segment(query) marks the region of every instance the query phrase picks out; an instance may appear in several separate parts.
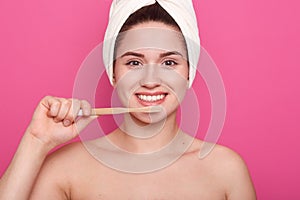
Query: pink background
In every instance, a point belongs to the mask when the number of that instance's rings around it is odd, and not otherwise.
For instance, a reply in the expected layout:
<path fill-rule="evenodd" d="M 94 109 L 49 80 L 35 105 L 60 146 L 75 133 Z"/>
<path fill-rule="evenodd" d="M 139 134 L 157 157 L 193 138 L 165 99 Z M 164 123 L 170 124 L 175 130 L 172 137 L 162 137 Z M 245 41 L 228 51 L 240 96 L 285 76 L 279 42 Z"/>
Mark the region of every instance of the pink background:
<path fill-rule="evenodd" d="M 300 183 L 300 161 L 299 157 L 300 147 L 299 143 L 300 135 L 300 86 L 300 64 L 299 60 L 300 46 L 300 23 L 299 2 L 295 0 L 281 1 L 263 0 L 242 1 L 238 0 L 226 1 L 222 0 L 198 1 L 194 1 L 199 21 L 200 35 L 203 47 L 208 51 L 218 66 L 223 78 L 226 87 L 228 104 L 226 121 L 219 143 L 227 146 L 240 153 L 248 165 L 251 174 L 257 191 L 258 198 L 264 200 L 288 199 L 293 200 L 300 199 L 299 187 Z M 77 70 L 83 60 L 92 49 L 102 41 L 107 19 L 110 2 L 102 0 L 78 1 L 71 0 L 61 1 L 56 0 L 48 1 L 31 0 L 27 1 L 17 1 L 0 0 L 0 87 L 1 97 L 0 101 L 1 111 L 0 156 L 0 175 L 6 169 L 29 122 L 33 111 L 40 99 L 45 95 L 51 95 L 67 97 L 72 95 L 73 84 Z M 199 81 L 194 86 L 201 88 Z"/>

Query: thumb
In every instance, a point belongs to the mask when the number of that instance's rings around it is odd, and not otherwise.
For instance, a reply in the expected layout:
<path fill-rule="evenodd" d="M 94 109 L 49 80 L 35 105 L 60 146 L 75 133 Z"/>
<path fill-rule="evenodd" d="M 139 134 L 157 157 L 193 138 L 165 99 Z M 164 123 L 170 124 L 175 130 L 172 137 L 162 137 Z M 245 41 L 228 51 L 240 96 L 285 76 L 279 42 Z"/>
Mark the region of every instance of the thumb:
<path fill-rule="evenodd" d="M 74 123 L 75 127 L 74 125 L 75 130 L 77 133 L 78 134 L 89 124 L 94 120 L 98 118 L 98 116 L 91 116 L 87 117 L 81 117 Z"/>

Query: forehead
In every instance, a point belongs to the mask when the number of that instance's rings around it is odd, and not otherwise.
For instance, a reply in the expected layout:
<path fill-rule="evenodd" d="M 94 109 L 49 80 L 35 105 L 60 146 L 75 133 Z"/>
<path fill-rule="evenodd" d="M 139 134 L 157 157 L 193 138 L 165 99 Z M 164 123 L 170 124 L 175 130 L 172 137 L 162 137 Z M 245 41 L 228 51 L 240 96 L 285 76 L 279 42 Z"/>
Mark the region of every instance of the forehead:
<path fill-rule="evenodd" d="M 180 53 L 186 57 L 187 53 L 185 41 L 183 36 L 181 32 L 169 26 L 165 25 L 167 27 L 155 26 L 145 26 L 141 25 L 133 28 L 125 32 L 119 33 L 116 43 L 116 50 L 115 54 L 116 58 L 120 57 L 125 53 L 129 51 L 148 49 L 153 49 L 167 51 L 176 51 Z"/>

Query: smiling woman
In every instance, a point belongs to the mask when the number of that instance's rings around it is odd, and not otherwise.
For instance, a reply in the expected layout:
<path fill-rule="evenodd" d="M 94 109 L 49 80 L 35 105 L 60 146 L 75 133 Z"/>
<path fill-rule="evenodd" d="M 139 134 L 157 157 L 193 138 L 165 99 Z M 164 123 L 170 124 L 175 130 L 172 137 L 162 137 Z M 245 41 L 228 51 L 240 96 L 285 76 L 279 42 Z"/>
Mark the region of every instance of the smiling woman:
<path fill-rule="evenodd" d="M 162 109 L 153 113 L 141 113 L 134 112 L 124 115 L 124 121 L 121 126 L 106 136 L 88 142 L 90 149 L 86 150 L 81 143 L 75 143 L 64 147 L 47 157 L 48 151 L 55 147 L 73 138 L 96 117 L 91 115 L 91 106 L 86 100 L 66 99 L 48 96 L 41 100 L 35 111 L 32 121 L 24 136 L 12 163 L 1 180 L 0 187 L 0 199 L 99 199 L 100 195 L 104 199 L 211 199 L 252 200 L 256 198 L 253 186 L 246 166 L 241 158 L 234 152 L 224 147 L 217 145 L 214 149 L 205 159 L 199 160 L 197 155 L 203 142 L 192 137 L 179 128 L 176 119 L 178 109 L 187 91 L 194 79 L 200 46 L 193 45 L 188 37 L 186 28 L 190 22 L 180 16 L 172 16 L 166 11 L 173 6 L 183 14 L 189 16 L 193 10 L 191 1 L 177 1 L 135 1 L 113 1 L 110 22 L 107 29 L 106 41 L 104 45 L 104 60 L 111 83 L 116 90 L 119 98 L 124 107 L 131 107 L 135 108 L 153 106 L 158 106 Z M 121 169 L 111 168 L 93 158 L 101 156 L 113 163 L 122 161 L 123 166 L 148 168 L 155 164 L 160 167 L 147 171 L 150 173 L 128 173 Z M 118 9 L 128 9 L 140 2 L 139 9 L 127 18 L 123 25 L 118 20 L 119 28 L 115 29 L 113 22 L 123 15 L 117 13 Z M 198 35 L 198 28 L 192 27 L 189 36 Z M 107 38 L 113 28 L 116 37 Z M 108 139 L 113 144 L 114 148 L 105 144 Z M 80 109 L 82 109 L 83 117 L 77 118 Z M 134 157 L 127 156 L 130 153 L 138 156 Z M 193 43 L 198 44 L 197 36 Z M 183 9 L 188 4 L 188 10 Z"/>
<path fill-rule="evenodd" d="M 187 52 L 182 34 L 178 29 L 173 26 L 167 25 L 161 22 L 155 22 L 151 21 L 141 23 L 136 25 L 130 30 L 122 33 L 122 40 L 119 40 L 116 46 L 116 59 L 114 62 L 114 74 L 113 83 L 118 86 L 116 89 L 124 106 L 135 107 L 157 105 L 161 105 L 165 110 L 167 115 L 171 114 L 176 115 L 176 111 L 188 87 L 188 74 L 189 68 L 187 58 Z"/>

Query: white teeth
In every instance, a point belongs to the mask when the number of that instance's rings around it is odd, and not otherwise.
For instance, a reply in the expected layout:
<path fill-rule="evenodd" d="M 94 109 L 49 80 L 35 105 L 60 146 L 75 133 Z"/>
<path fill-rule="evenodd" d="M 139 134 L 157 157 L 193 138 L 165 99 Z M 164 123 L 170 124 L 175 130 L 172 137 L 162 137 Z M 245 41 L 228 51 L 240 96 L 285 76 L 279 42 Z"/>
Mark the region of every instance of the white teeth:
<path fill-rule="evenodd" d="M 147 96 L 146 100 L 147 98 L 147 101 L 151 101 L 152 99 L 152 97 L 151 96 Z"/>
<path fill-rule="evenodd" d="M 158 101 L 164 98 L 166 96 L 163 94 L 159 95 L 152 95 L 154 96 L 150 95 L 138 95 L 138 98 L 144 101 L 152 102 L 157 101 Z"/>

